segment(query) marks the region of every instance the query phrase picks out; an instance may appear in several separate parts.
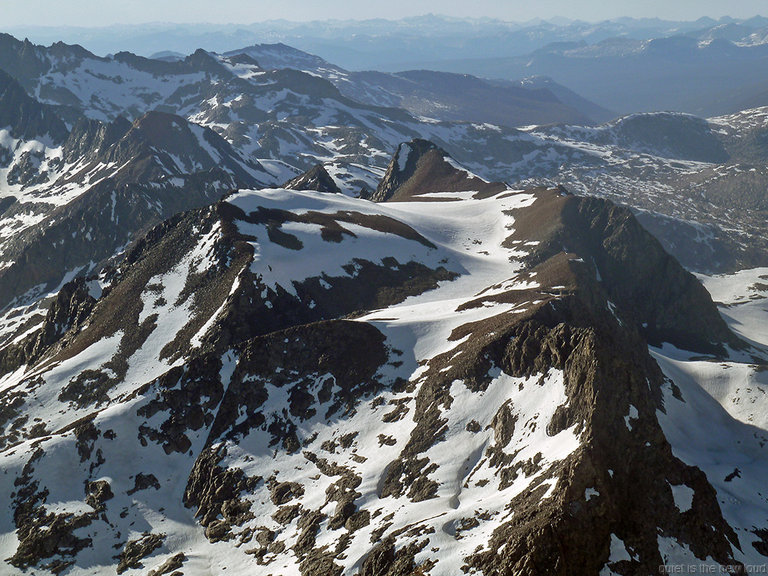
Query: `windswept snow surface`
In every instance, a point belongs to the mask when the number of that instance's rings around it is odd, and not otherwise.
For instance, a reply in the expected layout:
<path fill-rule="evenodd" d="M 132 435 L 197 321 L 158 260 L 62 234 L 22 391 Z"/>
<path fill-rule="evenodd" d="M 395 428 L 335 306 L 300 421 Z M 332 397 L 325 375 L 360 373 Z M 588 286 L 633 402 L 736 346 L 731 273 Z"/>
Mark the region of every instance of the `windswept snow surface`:
<path fill-rule="evenodd" d="M 768 343 L 768 268 L 741 271 L 735 274 L 700 278 L 718 305 L 722 316 L 733 330 L 754 348 L 747 353 L 733 353 L 725 360 L 697 357 L 668 345 L 650 350 L 668 380 L 664 387 L 664 409 L 656 414 L 675 455 L 686 463 L 701 468 L 714 488 L 725 519 L 736 530 L 741 550 L 734 548 L 735 558 L 751 566 L 765 566 L 765 557 L 757 550 L 764 550 L 763 532 L 768 526 L 768 495 L 765 489 L 765 479 L 768 472 L 768 371 L 765 366 Z M 670 486 L 680 513 L 696 505 L 695 493 L 689 486 Z M 692 558 L 691 552 L 670 544 L 666 551 L 665 563 L 686 562 Z"/>

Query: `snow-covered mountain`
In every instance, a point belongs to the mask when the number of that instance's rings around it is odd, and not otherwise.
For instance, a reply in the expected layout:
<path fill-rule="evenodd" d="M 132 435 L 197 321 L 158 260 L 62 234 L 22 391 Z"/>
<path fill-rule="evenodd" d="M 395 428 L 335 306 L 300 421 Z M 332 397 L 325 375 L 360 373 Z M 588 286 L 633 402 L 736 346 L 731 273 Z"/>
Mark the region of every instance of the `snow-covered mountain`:
<path fill-rule="evenodd" d="M 754 365 L 764 353 L 749 331 L 731 334 L 701 284 L 669 257 L 628 211 L 603 200 L 576 197 L 557 189 L 439 190 L 413 195 L 411 180 L 436 162 L 435 149 L 412 141 L 391 162 L 386 179 L 399 201 L 376 203 L 327 192 L 276 189 L 239 191 L 210 207 L 188 212 L 154 229 L 113 271 L 68 289 L 68 330 L 46 346 L 32 365 L 6 373 L 2 381 L 2 489 L 9 512 L 0 518 L 2 552 L 10 572 L 205 573 L 392 574 L 469 572 L 540 574 L 542 564 L 578 574 L 649 572 L 662 564 L 700 560 L 725 565 L 760 562 L 765 504 L 759 497 L 761 468 L 744 464 L 736 453 L 716 468 L 685 438 L 713 412 L 732 443 L 749 440 L 758 459 L 760 420 L 744 424 L 742 411 L 726 412 L 729 400 L 685 375 L 706 369 L 712 382 L 733 382 L 732 370 L 758 388 L 763 374 Z M 741 496 L 756 506 L 747 519 L 738 506 L 724 505 L 736 476 Z M 739 474 L 723 481 L 719 475 L 732 461 Z M 472 177 L 454 167 L 458 179 Z"/>
<path fill-rule="evenodd" d="M 664 565 L 701 564 L 719 570 L 761 564 L 768 551 L 762 480 L 765 467 L 766 310 L 765 108 L 707 120 L 676 113 L 635 114 L 596 126 L 556 124 L 509 127 L 417 117 L 406 110 L 358 102 L 300 61 L 266 65 L 247 54 L 216 55 L 202 50 L 182 59 L 151 60 L 124 53 L 103 59 L 63 43 L 46 48 L 0 36 L 0 140 L 0 562 L 8 574 L 273 574 L 390 576 L 476 574 L 650 574 Z M 698 272 L 741 270 L 729 276 L 692 276 L 664 247 Z"/>
<path fill-rule="evenodd" d="M 0 72 L 0 109 L 4 115 L 0 139 L 0 304 L 6 314 L 18 316 L 16 306 L 26 308 L 77 275 L 85 275 L 93 271 L 152 226 L 181 211 L 209 204 L 234 188 L 244 186 L 257 186 L 276 181 L 257 161 L 245 158 L 213 131 L 171 114 L 150 111 L 131 123 L 120 116 L 108 124 L 81 117 L 70 127 L 58 117 L 56 110 L 29 97 L 15 80 Z M 41 322 L 45 312 L 29 312 L 37 323 L 27 318 L 17 326 L 22 333 Z"/>
<path fill-rule="evenodd" d="M 551 81 L 536 83 L 491 82 L 466 74 L 457 74 L 418 70 L 390 73 L 372 71 L 349 72 L 318 57 L 282 44 L 259 44 L 228 52 L 226 56 L 248 55 L 266 69 L 290 69 L 299 70 L 323 77 L 335 85 L 342 94 L 356 101 L 371 105 L 403 108 L 415 115 L 449 121 L 464 121 L 509 126 L 554 123 L 588 124 L 613 118 L 614 114 L 584 99 Z"/>
<path fill-rule="evenodd" d="M 20 83 L 72 127 L 81 116 L 115 122 L 124 113 L 135 121 L 150 109 L 178 115 L 221 135 L 247 163 L 258 164 L 260 183 L 282 183 L 321 162 L 341 190 L 350 195 L 370 194 L 383 176 L 389 157 L 401 142 L 425 137 L 450 153 L 452 157 L 481 177 L 521 186 L 565 184 L 569 189 L 607 197 L 640 211 L 642 220 L 686 266 L 701 271 L 721 271 L 765 264 L 764 221 L 754 209 L 761 204 L 762 171 L 745 150 L 760 150 L 759 142 L 736 134 L 750 122 L 737 122 L 730 137 L 717 118 L 712 125 L 683 114 L 637 114 L 598 127 L 562 126 L 525 126 L 523 131 L 487 124 L 437 121 L 412 115 L 401 109 L 377 107 L 350 99 L 320 73 L 342 86 L 349 81 L 342 70 L 307 54 L 280 46 L 253 46 L 268 65 L 263 66 L 246 54 L 217 55 L 199 51 L 181 61 L 169 62 L 145 59 L 126 53 L 101 59 L 79 48 L 59 44 L 45 48 L 3 37 L 0 65 L 18 74 Z M 736 203 L 721 191 L 745 180 L 745 173 L 754 175 L 751 205 Z M 308 71 L 283 68 L 292 63 Z M 743 116 L 759 118 L 759 109 Z"/>

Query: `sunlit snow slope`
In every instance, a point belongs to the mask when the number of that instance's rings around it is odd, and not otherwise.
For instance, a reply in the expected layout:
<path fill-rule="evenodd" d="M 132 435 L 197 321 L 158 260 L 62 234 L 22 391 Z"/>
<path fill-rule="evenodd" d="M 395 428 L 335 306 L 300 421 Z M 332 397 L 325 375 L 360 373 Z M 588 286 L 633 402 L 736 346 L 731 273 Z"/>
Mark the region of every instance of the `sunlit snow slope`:
<path fill-rule="evenodd" d="M 578 198 L 556 189 L 433 192 L 401 202 L 378 203 L 320 192 L 272 189 L 236 192 L 212 207 L 185 213 L 155 228 L 112 270 L 72 293 L 68 308 L 84 311 L 68 332 L 31 365 L 6 374 L 0 383 L 0 491 L 7 510 L 0 518 L 0 551 L 8 573 L 143 573 L 322 574 L 500 573 L 537 574 L 536 563 L 565 566 L 566 573 L 593 574 L 632 565 L 641 570 L 661 563 L 660 534 L 726 564 L 734 560 L 730 528 L 720 514 L 702 472 L 671 455 L 655 416 L 664 382 L 641 337 L 707 352 L 747 346 L 728 334 L 706 294 L 624 210 L 603 201 Z M 680 517 L 657 503 L 677 501 L 681 477 L 692 485 L 694 510 Z M 714 527 L 705 540 L 687 527 L 691 521 Z M 681 294 L 686 304 L 676 307 L 682 329 L 665 312 Z M 660 289 L 648 275 L 665 269 Z"/>
<path fill-rule="evenodd" d="M 725 276 L 700 276 L 732 330 L 755 347 L 752 354 L 733 354 L 727 359 L 697 357 L 673 347 L 652 348 L 653 355 L 669 379 L 664 387 L 664 409 L 659 414 L 659 419 L 676 455 L 685 462 L 700 466 L 717 492 L 717 498 L 725 518 L 737 533 L 740 550 L 736 556 L 748 566 L 763 566 L 768 548 L 768 533 L 765 529 L 766 517 L 765 508 L 768 497 L 765 493 L 766 453 L 768 441 L 768 374 L 765 364 L 765 353 L 768 348 L 768 332 L 765 327 L 768 319 L 768 269 L 760 268 Z"/>

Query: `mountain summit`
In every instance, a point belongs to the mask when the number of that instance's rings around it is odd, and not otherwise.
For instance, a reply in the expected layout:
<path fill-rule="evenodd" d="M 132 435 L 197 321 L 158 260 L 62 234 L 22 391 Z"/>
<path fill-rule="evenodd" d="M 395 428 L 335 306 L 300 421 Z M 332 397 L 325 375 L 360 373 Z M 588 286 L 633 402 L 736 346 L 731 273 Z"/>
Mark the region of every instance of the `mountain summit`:
<path fill-rule="evenodd" d="M 313 190 L 321 192 L 336 193 L 341 193 L 341 191 L 336 183 L 321 163 L 319 164 L 304 173 L 290 180 L 284 184 L 284 188 L 288 189 L 305 190 Z"/>
<path fill-rule="evenodd" d="M 460 167 L 446 152 L 431 142 L 421 139 L 416 139 L 399 145 L 377 189 L 371 196 L 371 200 L 379 202 L 407 200 L 418 197 L 422 199 L 427 198 L 430 194 L 474 191 L 480 196 L 489 195 L 507 188 L 503 183 L 490 183 Z"/>

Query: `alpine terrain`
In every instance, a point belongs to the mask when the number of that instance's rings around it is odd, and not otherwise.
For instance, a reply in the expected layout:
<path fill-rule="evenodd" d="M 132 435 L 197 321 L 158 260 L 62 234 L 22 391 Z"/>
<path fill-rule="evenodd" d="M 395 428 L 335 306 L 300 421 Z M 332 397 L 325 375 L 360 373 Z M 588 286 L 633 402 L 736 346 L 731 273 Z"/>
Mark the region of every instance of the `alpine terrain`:
<path fill-rule="evenodd" d="M 0 50 L 0 574 L 39 574 L 387 576 L 647 575 L 691 565 L 710 572 L 753 573 L 768 563 L 768 373 L 765 107 L 707 119 L 680 113 L 643 113 L 609 120 L 588 115 L 605 110 L 548 81 L 500 84 L 448 73 L 352 73 L 285 45 L 258 45 L 221 55 L 201 50 L 182 58 L 148 59 L 125 52 L 104 58 L 61 42 L 45 48 L 3 34 Z M 473 117 L 490 99 L 504 96 L 510 105 Z"/>

